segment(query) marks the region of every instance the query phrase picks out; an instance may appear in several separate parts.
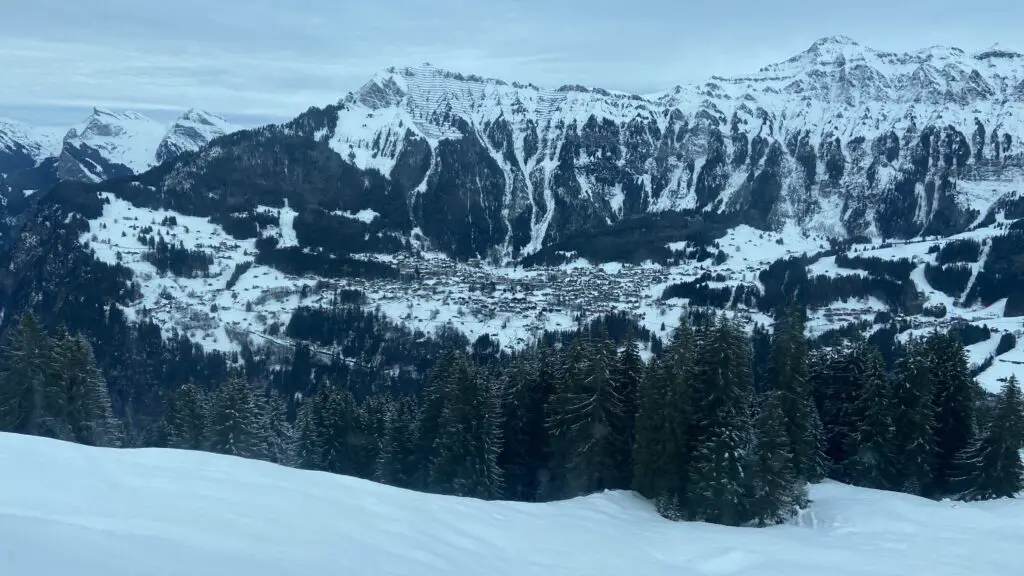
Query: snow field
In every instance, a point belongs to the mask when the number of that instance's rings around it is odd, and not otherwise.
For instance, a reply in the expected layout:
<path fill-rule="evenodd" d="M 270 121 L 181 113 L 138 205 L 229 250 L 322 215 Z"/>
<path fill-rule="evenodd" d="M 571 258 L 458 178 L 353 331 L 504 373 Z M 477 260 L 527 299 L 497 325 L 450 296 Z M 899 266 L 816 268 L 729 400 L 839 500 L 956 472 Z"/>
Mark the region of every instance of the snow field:
<path fill-rule="evenodd" d="M 156 449 L 122 450 L 92 448 L 35 437 L 0 434 L 0 569 L 11 576 L 224 575 L 275 576 L 329 573 L 357 576 L 505 575 L 591 576 L 631 574 L 685 576 L 767 575 L 904 576 L 909 574 L 1010 576 L 1020 573 L 1020 536 L 1024 531 L 1024 502 L 1013 500 L 973 503 L 935 502 L 911 496 L 827 483 L 811 487 L 812 504 L 793 524 L 760 529 L 671 522 L 658 516 L 650 503 L 631 492 L 610 492 L 549 504 L 491 502 L 410 492 L 348 477 L 285 468 L 265 463 L 205 453 Z"/>

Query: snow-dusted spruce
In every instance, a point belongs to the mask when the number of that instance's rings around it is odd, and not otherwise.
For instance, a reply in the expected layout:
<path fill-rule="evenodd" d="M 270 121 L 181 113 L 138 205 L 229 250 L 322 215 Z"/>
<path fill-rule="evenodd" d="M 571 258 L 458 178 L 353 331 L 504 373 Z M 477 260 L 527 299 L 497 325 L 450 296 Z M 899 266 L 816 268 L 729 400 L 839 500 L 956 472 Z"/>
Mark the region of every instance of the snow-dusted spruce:
<path fill-rule="evenodd" d="M 0 430 L 38 435 L 96 446 L 119 446 L 122 440 L 122 425 L 114 416 L 106 380 L 96 363 L 91 346 L 83 337 L 61 330 L 55 339 L 51 339 L 32 315 L 25 315 L 14 329 L 0 359 L 2 370 L 0 374 Z"/>
<path fill-rule="evenodd" d="M 1021 460 L 1021 451 L 1024 447 L 1024 400 L 1017 377 L 1010 377 L 998 396 L 992 419 L 988 426 L 960 455 L 959 462 L 964 474 L 955 484 L 959 484 L 964 499 L 973 500 L 1014 497 L 1024 490 L 1024 465 Z"/>
<path fill-rule="evenodd" d="M 374 478 L 383 483 L 403 488 L 415 488 L 420 468 L 420 455 L 417 451 L 419 428 L 419 407 L 414 398 L 406 396 L 398 400 L 389 414 Z"/>
<path fill-rule="evenodd" d="M 693 332 L 688 322 L 683 322 L 677 330 L 664 356 L 654 360 L 648 365 L 639 388 L 635 426 L 636 440 L 633 453 L 634 469 L 634 489 L 655 501 L 659 513 L 668 518 L 678 520 L 686 517 L 687 489 L 689 482 L 690 459 L 692 454 L 693 404 L 692 390 L 694 386 L 696 345 Z"/>
<path fill-rule="evenodd" d="M 931 372 L 932 357 L 923 340 L 914 338 L 908 342 L 905 356 L 896 367 L 894 400 L 896 405 L 896 414 L 894 432 L 898 448 L 896 456 L 900 464 L 898 474 L 901 490 L 911 494 L 931 495 L 935 490 L 932 472 L 936 464 L 935 415 L 932 401 L 935 385 Z"/>
<path fill-rule="evenodd" d="M 753 440 L 752 405 L 753 381 L 749 343 L 741 329 L 725 317 L 721 315 L 713 324 L 709 321 L 697 326 L 696 337 L 698 347 L 693 394 L 692 447 L 686 509 L 691 518 L 730 525 L 743 524 L 747 517 L 744 484 L 744 469 Z"/>
<path fill-rule="evenodd" d="M 878 489 L 893 489 L 897 480 L 897 464 L 894 437 L 896 409 L 884 360 L 877 348 L 871 347 L 865 350 L 866 357 L 863 374 L 861 391 L 856 404 L 856 412 L 861 423 L 855 435 L 856 452 L 850 461 L 850 481 L 858 485 Z"/>
<path fill-rule="evenodd" d="M 254 392 L 243 379 L 233 378 L 219 388 L 213 395 L 209 415 L 209 430 L 208 449 L 213 452 L 247 458 L 265 458 L 268 453 L 266 440 L 260 427 L 260 414 Z"/>
<path fill-rule="evenodd" d="M 782 408 L 782 392 L 770 391 L 761 397 L 755 427 L 756 439 L 745 476 L 748 493 L 748 516 L 760 526 L 785 522 L 795 516 L 798 510 L 808 504 L 807 488 L 793 465 L 794 453 L 785 425 L 787 421 Z"/>
<path fill-rule="evenodd" d="M 805 312 L 792 301 L 788 307 L 775 322 L 772 343 L 770 375 L 770 387 L 778 393 L 777 400 L 784 419 L 784 425 L 793 455 L 792 469 L 797 478 L 813 481 L 821 480 L 825 473 L 823 459 L 824 440 L 818 408 L 814 405 L 809 370 L 809 356 L 805 331 Z"/>
<path fill-rule="evenodd" d="M 209 416 L 210 404 L 209 395 L 193 383 L 189 383 L 180 388 L 175 394 L 169 403 L 165 419 L 167 423 L 167 439 L 169 447 L 180 449 L 201 450 L 205 449 L 209 432 Z"/>

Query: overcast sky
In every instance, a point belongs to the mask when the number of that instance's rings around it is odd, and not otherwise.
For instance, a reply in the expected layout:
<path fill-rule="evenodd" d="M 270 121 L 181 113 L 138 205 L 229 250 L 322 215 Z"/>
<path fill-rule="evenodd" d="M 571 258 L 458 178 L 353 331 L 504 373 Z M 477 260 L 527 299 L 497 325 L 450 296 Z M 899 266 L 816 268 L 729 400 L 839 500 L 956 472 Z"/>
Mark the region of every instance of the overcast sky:
<path fill-rule="evenodd" d="M 781 0 L 363 0 L 0 0 L 0 115 L 42 124 L 65 125 L 80 119 L 95 105 L 116 109 L 133 109 L 163 119 L 190 107 L 204 108 L 247 123 L 282 120 L 311 106 L 333 102 L 383 68 L 426 62 L 457 71 L 551 86 L 575 83 L 641 93 L 663 90 L 680 83 L 703 81 L 712 74 L 728 75 L 749 72 L 804 50 L 818 37 L 842 34 L 880 50 L 903 51 L 936 44 L 955 45 L 971 51 L 999 43 L 1020 49 L 1024 2 L 979 0 L 851 0 L 834 2 Z"/>

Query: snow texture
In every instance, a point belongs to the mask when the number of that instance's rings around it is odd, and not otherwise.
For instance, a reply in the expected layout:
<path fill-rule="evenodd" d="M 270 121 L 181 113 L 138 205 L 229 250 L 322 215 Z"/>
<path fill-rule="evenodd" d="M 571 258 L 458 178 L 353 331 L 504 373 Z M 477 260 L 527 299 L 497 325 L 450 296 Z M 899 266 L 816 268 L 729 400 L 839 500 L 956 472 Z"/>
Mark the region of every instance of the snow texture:
<path fill-rule="evenodd" d="M 271 576 L 322 574 L 414 576 L 486 574 L 492 576 L 664 575 L 705 576 L 786 574 L 793 576 L 905 576 L 909 574 L 1006 576 L 1020 574 L 1019 541 L 1024 529 L 1024 502 L 1011 500 L 963 504 L 826 483 L 811 487 L 812 504 L 792 524 L 767 528 L 738 528 L 668 521 L 658 516 L 652 505 L 632 492 L 610 492 L 549 504 L 494 502 L 415 493 L 348 477 L 285 468 L 261 462 L 198 452 L 157 449 L 123 450 L 93 448 L 34 437 L 0 434 L 0 461 L 10 464 L 0 476 L 0 572 L 14 576 L 224 575 Z"/>

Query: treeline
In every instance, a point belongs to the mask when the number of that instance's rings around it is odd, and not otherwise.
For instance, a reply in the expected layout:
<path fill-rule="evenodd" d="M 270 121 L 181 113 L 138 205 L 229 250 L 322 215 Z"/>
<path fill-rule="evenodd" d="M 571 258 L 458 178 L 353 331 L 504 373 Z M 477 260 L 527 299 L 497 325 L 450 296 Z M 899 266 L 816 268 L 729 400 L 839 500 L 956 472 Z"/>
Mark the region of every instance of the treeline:
<path fill-rule="evenodd" d="M 777 260 L 759 273 L 758 278 L 764 288 L 764 292 L 756 296 L 756 306 L 761 312 L 771 313 L 785 307 L 788 302 L 795 298 L 808 308 L 821 308 L 836 302 L 862 298 L 873 297 L 884 303 L 895 312 L 903 314 L 915 314 L 921 312 L 924 300 L 909 277 L 914 265 L 908 260 L 889 261 L 876 258 L 839 254 L 834 257 L 838 267 L 865 270 L 869 275 L 849 274 L 839 276 L 809 275 L 806 269 L 818 258 L 796 257 Z"/>
<path fill-rule="evenodd" d="M 407 488 L 470 496 L 534 501 L 567 498 L 605 489 L 633 488 L 656 501 L 664 516 L 735 524 L 776 522 L 786 518 L 805 501 L 804 483 L 826 476 L 859 485 L 936 497 L 984 498 L 1014 495 L 1021 487 L 1019 449 L 1024 442 L 1020 393 L 1013 379 L 993 404 L 970 376 L 964 348 L 954 335 L 939 333 L 908 343 L 889 367 L 875 347 L 861 340 L 811 352 L 803 335 L 803 313 L 794 311 L 780 319 L 761 356 L 739 327 L 721 317 L 698 315 L 684 323 L 660 356 L 645 364 L 632 340 L 618 352 L 611 339 L 584 334 L 564 346 L 531 349 L 497 365 L 477 362 L 463 352 L 449 349 L 429 373 L 423 399 L 372 397 L 355 406 L 344 388 L 325 383 L 313 401 L 306 400 L 299 414 L 298 450 L 320 455 L 324 445 L 347 445 L 352 457 L 344 461 L 305 460 L 308 468 L 350 471 Z M 321 411 L 334 404 L 344 407 L 346 441 L 335 437 L 320 423 L 333 420 Z M 764 382 L 755 389 L 758 371 L 764 371 Z"/>
<path fill-rule="evenodd" d="M 715 264 L 722 264 L 728 256 L 718 245 L 717 240 L 724 236 L 728 229 L 739 223 L 735 215 L 687 210 L 649 213 L 623 219 L 611 224 L 595 223 L 593 228 L 574 232 L 522 260 L 522 265 L 528 267 L 539 265 L 558 266 L 580 256 L 593 263 L 612 262 L 624 262 L 638 264 L 647 261 L 668 265 L 689 261 L 713 260 Z M 686 242 L 686 248 L 674 250 L 667 246 L 676 242 Z M 566 253 L 575 254 L 569 258 Z"/>
<path fill-rule="evenodd" d="M 291 275 L 313 275 L 325 278 L 344 278 L 349 277 L 398 279 L 401 275 L 397 267 L 386 263 L 356 258 L 323 250 L 307 250 L 298 246 L 278 247 L 278 238 L 269 236 L 258 239 L 256 243 L 258 254 L 255 261 L 257 264 L 269 266 Z"/>
<path fill-rule="evenodd" d="M 177 245 L 167 242 L 161 234 L 157 236 L 140 234 L 139 241 L 144 245 L 148 246 L 148 250 L 143 254 L 143 259 L 152 264 L 162 273 L 169 273 L 175 276 L 190 278 L 195 277 L 208 276 L 210 267 L 214 262 L 213 256 L 209 253 L 202 250 L 186 248 L 181 240 Z"/>
<path fill-rule="evenodd" d="M 983 265 L 970 289 L 965 300 L 965 305 L 972 305 L 978 303 L 988 306 L 1003 298 L 1007 298 L 1005 316 L 1019 316 L 1024 315 L 1024 244 L 1024 230 L 1011 230 L 1004 235 L 991 238 Z"/>
<path fill-rule="evenodd" d="M 488 348 L 461 340 L 446 343 L 429 369 L 422 389 L 401 394 L 388 388 L 354 393 L 350 379 L 325 370 L 319 377 L 293 363 L 287 377 L 311 391 L 285 391 L 254 364 L 210 387 L 188 382 L 166 398 L 163 417 L 133 444 L 204 450 L 373 479 L 400 487 L 453 495 L 533 501 L 560 500 L 607 489 L 634 489 L 653 500 L 664 517 L 737 525 L 763 525 L 784 521 L 807 503 L 806 484 L 827 477 L 867 487 L 902 491 L 929 497 L 975 499 L 1011 496 L 1023 489 L 1019 451 L 1024 445 L 1024 401 L 1014 378 L 993 401 L 970 376 L 964 347 L 953 334 L 937 333 L 907 342 L 889 366 L 876 347 L 856 338 L 837 346 L 810 350 L 804 332 L 805 314 L 792 306 L 778 318 L 772 333 L 756 329 L 753 341 L 736 322 L 712 312 L 688 314 L 660 354 L 645 362 L 634 337 L 621 338 L 621 347 L 598 326 L 552 346 L 542 344 L 511 356 L 473 353 Z M 122 426 L 111 417 L 110 401 L 101 397 L 103 378 L 85 353 L 55 355 L 51 350 L 84 350 L 81 339 L 61 335 L 52 340 L 27 316 L 4 349 L 0 386 L 2 430 L 42 434 L 98 445 L 119 445 Z M 43 408 L 11 398 L 55 398 Z M 60 395 L 56 390 L 95 390 Z"/>

